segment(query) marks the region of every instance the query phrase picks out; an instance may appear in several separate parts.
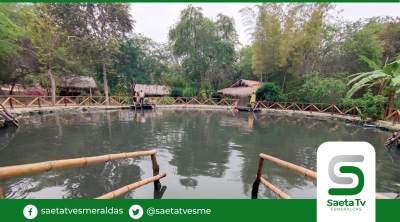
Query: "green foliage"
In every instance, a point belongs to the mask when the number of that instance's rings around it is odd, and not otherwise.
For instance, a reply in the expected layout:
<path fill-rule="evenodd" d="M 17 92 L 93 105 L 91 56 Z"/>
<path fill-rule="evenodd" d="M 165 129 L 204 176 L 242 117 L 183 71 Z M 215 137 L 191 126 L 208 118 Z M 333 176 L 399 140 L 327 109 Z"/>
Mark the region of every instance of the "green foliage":
<path fill-rule="evenodd" d="M 282 90 L 276 85 L 272 83 L 266 83 L 256 91 L 256 96 L 258 100 L 263 101 L 274 101 L 272 102 L 279 101 L 283 101 L 285 100 L 285 96 L 282 94 Z"/>
<path fill-rule="evenodd" d="M 182 97 L 183 93 L 183 90 L 180 88 L 172 88 L 171 91 L 171 97 Z"/>
<path fill-rule="evenodd" d="M 351 107 L 355 106 L 359 107 L 362 115 L 361 116 L 362 119 L 365 120 L 370 117 L 373 121 L 375 121 L 384 117 L 385 110 L 385 106 L 388 101 L 388 99 L 380 95 L 374 96 L 371 91 L 368 91 L 368 92 L 364 94 L 362 98 L 356 99 L 344 98 L 338 101 L 341 108 L 346 107 Z"/>
<path fill-rule="evenodd" d="M 247 107 L 251 107 L 251 103 L 247 103 L 246 106 Z"/>
<path fill-rule="evenodd" d="M 330 78 L 321 78 L 318 73 L 308 75 L 303 78 L 303 83 L 299 89 L 297 94 L 302 102 L 320 103 L 324 103 L 335 104 L 338 98 L 342 98 L 345 95 L 346 85 L 342 80 Z"/>
<path fill-rule="evenodd" d="M 191 98 L 195 96 L 196 96 L 197 90 L 195 88 L 189 87 L 187 88 L 186 88 L 183 90 L 182 95 L 183 97 L 187 97 Z"/>
<path fill-rule="evenodd" d="M 164 81 L 166 85 L 171 87 L 174 88 L 182 88 L 180 89 L 186 88 L 186 87 L 188 84 L 187 80 L 184 76 L 180 75 L 169 75 L 164 77 Z"/>
<path fill-rule="evenodd" d="M 379 94 L 384 96 L 388 95 L 389 97 L 388 106 L 390 110 L 394 107 L 395 97 L 396 93 L 400 92 L 400 57 L 395 61 L 391 63 L 386 65 L 382 69 L 373 61 L 369 59 L 364 56 L 360 56 L 374 71 L 359 73 L 351 75 L 351 77 L 355 77 L 348 83 L 350 84 L 355 83 L 347 94 L 348 99 L 357 91 L 366 87 L 379 86 Z"/>
<path fill-rule="evenodd" d="M 17 56 L 22 47 L 18 44 L 18 40 L 19 40 L 26 35 L 26 30 L 18 24 L 18 21 L 16 21 L 16 17 L 20 16 L 23 12 L 20 6 L 17 4 L 1 3 L 0 6 L 0 57 L 5 56 Z"/>
<path fill-rule="evenodd" d="M 252 67 L 252 55 L 253 55 L 251 46 L 244 46 L 239 52 L 239 61 L 236 67 L 238 75 L 240 75 L 241 78 L 249 80 L 258 80 L 257 76 L 255 76 Z"/>
<path fill-rule="evenodd" d="M 219 94 L 216 92 L 212 92 L 211 94 L 211 98 L 215 99 L 220 98 Z"/>
<path fill-rule="evenodd" d="M 160 102 L 163 104 L 171 104 L 176 100 L 174 98 L 170 97 L 164 97 L 164 99 Z"/>
<path fill-rule="evenodd" d="M 237 40 L 237 34 L 234 25 L 233 18 L 218 14 L 215 23 L 212 19 L 204 17 L 202 12 L 202 8 L 189 5 L 187 8 L 181 11 L 179 21 L 170 29 L 168 37 L 171 43 L 171 47 L 173 55 L 182 60 L 182 73 L 184 73 L 190 86 L 199 89 L 204 89 L 207 82 L 215 89 L 226 79 L 227 75 L 232 74 L 234 70 L 233 65 L 235 61 L 235 51 L 234 47 Z"/>
<path fill-rule="evenodd" d="M 398 96 L 397 95 L 395 102 L 394 107 L 398 109 L 399 107 L 400 109 L 400 97 Z"/>
<path fill-rule="evenodd" d="M 368 70 L 368 65 L 358 58 L 361 55 L 363 55 L 371 59 L 371 60 L 380 64 L 383 49 L 382 44 L 378 37 L 384 30 L 385 26 L 374 20 L 368 21 L 358 21 L 354 23 L 348 24 L 345 29 L 349 36 L 346 40 L 341 47 L 343 51 L 343 55 L 342 58 L 349 64 L 350 62 L 353 66 L 349 66 L 347 71 L 351 73 L 357 72 L 364 71 Z"/>

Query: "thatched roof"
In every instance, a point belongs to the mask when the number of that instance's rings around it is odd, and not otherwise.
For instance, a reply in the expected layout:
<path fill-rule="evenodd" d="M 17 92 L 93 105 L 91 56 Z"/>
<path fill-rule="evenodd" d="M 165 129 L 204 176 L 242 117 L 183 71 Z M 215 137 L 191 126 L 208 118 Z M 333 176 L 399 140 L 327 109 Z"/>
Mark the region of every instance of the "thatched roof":
<path fill-rule="evenodd" d="M 142 89 L 146 96 L 153 96 L 157 95 L 162 96 L 169 95 L 171 92 L 171 88 L 166 86 L 156 85 L 149 85 L 139 84 L 135 84 L 135 86 L 134 91 L 139 92 L 140 92 Z"/>
<path fill-rule="evenodd" d="M 97 89 L 97 86 L 94 79 L 92 77 L 82 76 L 72 76 L 64 77 L 62 76 L 57 78 L 56 83 L 57 87 L 63 88 L 78 89 Z"/>
<path fill-rule="evenodd" d="M 226 95 L 235 96 L 250 96 L 252 93 L 258 91 L 256 90 L 262 86 L 262 83 L 258 81 L 247 80 L 241 79 L 231 86 L 231 87 L 219 90 L 218 93 L 221 93 Z"/>

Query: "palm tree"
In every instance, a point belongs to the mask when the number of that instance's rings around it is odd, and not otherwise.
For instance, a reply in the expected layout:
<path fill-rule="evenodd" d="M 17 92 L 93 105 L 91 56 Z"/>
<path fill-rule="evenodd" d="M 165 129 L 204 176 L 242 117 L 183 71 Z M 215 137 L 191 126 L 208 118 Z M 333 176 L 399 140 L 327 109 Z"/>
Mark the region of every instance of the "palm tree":
<path fill-rule="evenodd" d="M 373 86 L 379 86 L 379 95 L 385 96 L 389 96 L 389 101 L 387 105 L 387 111 L 386 115 L 390 115 L 394 107 L 394 103 L 397 95 L 400 91 L 400 56 L 393 62 L 389 64 L 385 64 L 383 68 L 379 66 L 373 61 L 369 59 L 364 56 L 359 57 L 368 64 L 370 68 L 374 69 L 374 71 L 358 73 L 349 76 L 354 78 L 349 81 L 348 85 L 355 83 L 347 94 L 348 99 L 356 92 L 365 87 L 369 88 Z"/>

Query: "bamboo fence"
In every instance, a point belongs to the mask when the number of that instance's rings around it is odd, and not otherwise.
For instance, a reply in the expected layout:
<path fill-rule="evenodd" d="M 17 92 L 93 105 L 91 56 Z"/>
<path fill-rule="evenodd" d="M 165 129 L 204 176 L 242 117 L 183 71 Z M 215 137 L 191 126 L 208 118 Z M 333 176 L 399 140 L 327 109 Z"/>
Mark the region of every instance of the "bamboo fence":
<path fill-rule="evenodd" d="M 279 159 L 265 154 L 260 154 L 260 157 L 265 160 L 267 160 L 276 164 L 282 167 L 293 171 L 309 178 L 316 181 L 317 180 L 317 176 L 316 172 L 310 170 L 305 168 Z"/>
<path fill-rule="evenodd" d="M 69 159 L 49 161 L 44 162 L 12 166 L 0 167 L 0 178 L 6 178 L 15 177 L 28 174 L 50 171 L 60 169 L 74 167 L 90 165 L 107 162 L 115 160 L 131 158 L 142 156 L 149 156 L 154 155 L 158 152 L 155 150 L 151 150 L 149 151 L 144 151 L 124 153 L 112 154 L 103 155 L 101 156 L 85 157 L 73 159 Z"/>
<path fill-rule="evenodd" d="M 260 182 L 267 186 L 269 188 L 275 189 L 275 187 L 271 184 L 265 184 L 266 181 L 261 177 L 261 174 L 264 160 L 266 160 L 274 163 L 277 165 L 295 172 L 311 179 L 315 181 L 317 180 L 317 173 L 313 171 L 297 165 L 279 159 L 272 156 L 270 156 L 262 153 L 258 156 L 260 156 L 260 160 L 258 169 L 255 182 L 253 183 L 252 198 L 256 198 L 258 191 L 258 187 L 260 183 Z M 392 199 L 378 193 L 376 193 L 376 199 Z M 280 197 L 284 199 L 284 197 L 282 197 L 277 193 L 273 190 L 271 191 L 273 191 Z"/>

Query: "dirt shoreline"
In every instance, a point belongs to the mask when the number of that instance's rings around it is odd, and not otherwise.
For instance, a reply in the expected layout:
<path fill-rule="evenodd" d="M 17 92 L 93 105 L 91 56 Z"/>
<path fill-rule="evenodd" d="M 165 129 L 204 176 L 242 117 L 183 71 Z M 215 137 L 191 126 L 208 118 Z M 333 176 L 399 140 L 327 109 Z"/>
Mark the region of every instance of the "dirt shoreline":
<path fill-rule="evenodd" d="M 342 122 L 349 123 L 362 126 L 367 123 L 374 126 L 370 126 L 386 131 L 400 131 L 400 124 L 393 125 L 393 123 L 389 121 L 385 121 L 369 122 L 362 121 L 360 117 L 354 117 L 351 115 L 344 115 L 325 113 L 314 112 L 304 111 L 282 110 L 278 109 L 262 109 L 260 113 L 267 113 L 275 115 L 284 115 L 302 118 L 308 118 L 320 120 Z M 22 116 L 40 114 L 54 113 L 77 112 L 96 110 L 111 110 L 130 109 L 129 105 L 124 106 L 65 106 L 34 108 L 15 108 L 10 111 L 16 118 Z M 186 109 L 217 110 L 230 110 L 230 107 L 226 106 L 202 105 L 157 105 L 156 109 Z"/>

